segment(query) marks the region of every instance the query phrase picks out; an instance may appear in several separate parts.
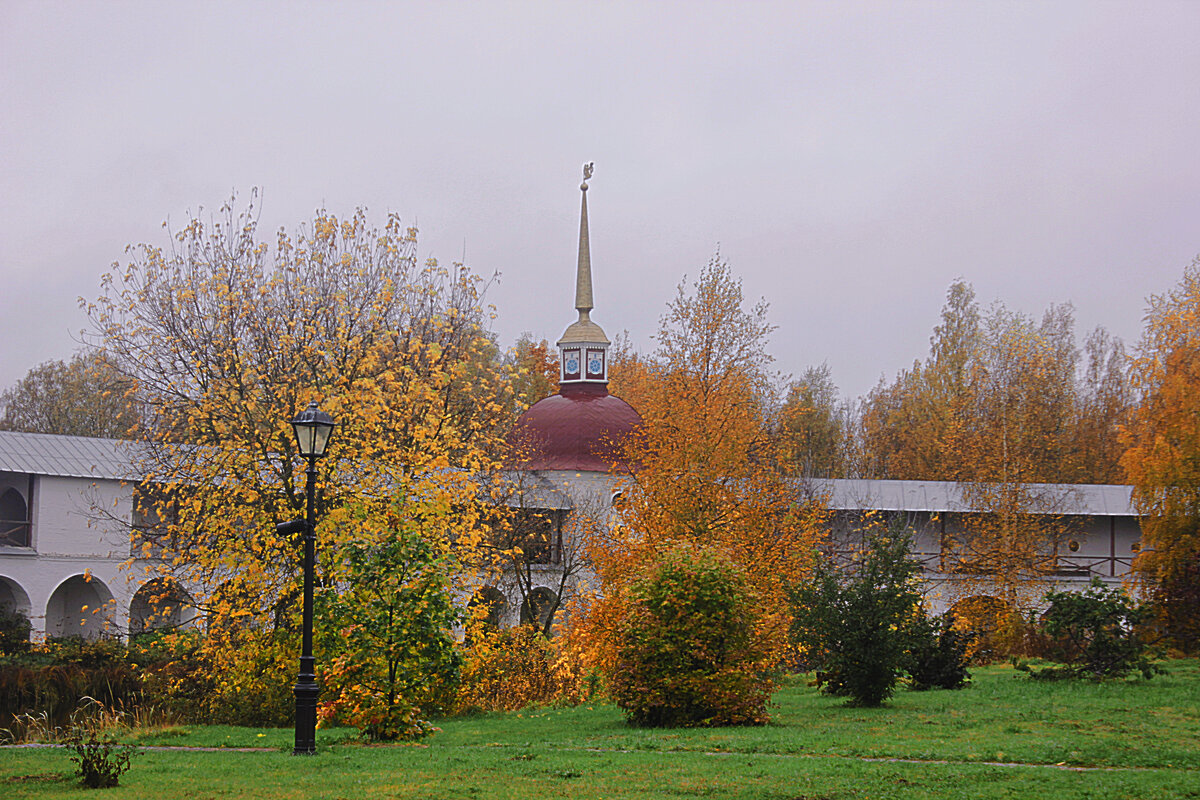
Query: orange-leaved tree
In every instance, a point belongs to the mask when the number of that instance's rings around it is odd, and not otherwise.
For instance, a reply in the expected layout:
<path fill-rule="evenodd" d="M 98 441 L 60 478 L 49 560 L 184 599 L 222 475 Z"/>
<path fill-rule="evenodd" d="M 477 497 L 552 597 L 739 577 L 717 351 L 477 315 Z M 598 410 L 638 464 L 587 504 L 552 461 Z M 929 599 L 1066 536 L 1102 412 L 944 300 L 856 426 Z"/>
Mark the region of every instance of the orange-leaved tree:
<path fill-rule="evenodd" d="M 1141 517 L 1144 546 L 1135 563 L 1145 585 L 1161 605 L 1169 633 L 1183 647 L 1194 650 L 1200 642 L 1200 536 L 1200 257 L 1190 263 L 1178 285 L 1171 292 L 1151 297 L 1143 335 L 1134 358 L 1134 375 L 1141 400 L 1124 435 L 1128 446 L 1122 462 L 1134 487 L 1134 499 Z"/>
<path fill-rule="evenodd" d="M 657 349 L 647 358 L 624 355 L 620 374 L 614 366 L 614 383 L 642 416 L 643 426 L 634 440 L 626 444 L 626 461 L 635 465 L 624 486 L 614 524 L 594 535 L 590 552 L 600 588 L 587 611 L 581 631 L 592 654 L 603 667 L 611 668 L 629 606 L 631 586 L 669 550 L 682 544 L 711 548 L 741 567 L 751 581 L 761 615 L 756 634 L 765 638 L 776 661 L 783 657 L 788 621 L 785 617 L 787 587 L 807 576 L 818 537 L 820 508 L 804 500 L 780 467 L 770 419 L 774 391 L 765 344 L 771 330 L 765 302 L 745 309 L 741 285 L 724 261 L 713 259 L 689 291 L 685 280 L 660 323 Z"/>
<path fill-rule="evenodd" d="M 519 336 L 509 357 L 513 391 L 517 412 L 521 411 L 555 392 L 559 375 L 559 366 L 556 350 L 545 340 L 535 341 L 527 331 Z"/>
<path fill-rule="evenodd" d="M 95 344 L 107 362 L 138 388 L 134 398 L 146 438 L 137 466 L 142 473 L 131 527 L 137 563 L 178 583 L 207 620 L 206 655 L 221 676 L 213 701 L 228 709 L 251 707 L 285 678 L 237 668 L 253 653 L 279 652 L 277 669 L 287 672 L 300 603 L 300 549 L 295 539 L 275 533 L 275 523 L 303 515 L 305 474 L 288 421 L 313 400 L 339 423 L 327 454 L 319 463 L 318 586 L 339 587 L 346 562 L 338 550 L 346 536 L 386 535 L 387 526 L 364 519 L 352 527 L 338 511 L 350 505 L 405 515 L 404 527 L 452 540 L 467 561 L 480 539 L 477 517 L 478 473 L 494 467 L 510 407 L 492 343 L 483 328 L 479 280 L 463 267 L 447 270 L 416 258 L 416 232 L 391 215 L 381 230 L 370 225 L 362 209 L 342 220 L 321 209 L 292 235 L 281 229 L 272 245 L 257 236 L 255 204 L 236 212 L 231 201 L 211 220 L 194 217 L 163 247 L 129 248 L 130 261 L 105 275 L 100 299 L 86 305 Z M 280 715 L 274 706 L 262 712 L 263 719 Z"/>

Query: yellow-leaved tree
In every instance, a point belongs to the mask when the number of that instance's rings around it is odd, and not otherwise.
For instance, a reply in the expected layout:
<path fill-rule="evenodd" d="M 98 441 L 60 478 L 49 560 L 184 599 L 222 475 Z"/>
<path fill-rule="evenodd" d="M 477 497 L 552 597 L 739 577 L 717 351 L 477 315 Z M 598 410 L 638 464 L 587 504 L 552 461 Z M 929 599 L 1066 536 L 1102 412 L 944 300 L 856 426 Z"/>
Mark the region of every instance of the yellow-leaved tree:
<path fill-rule="evenodd" d="M 347 583 L 345 543 L 366 554 L 395 530 L 452 543 L 458 568 L 439 562 L 438 575 L 466 575 L 478 541 L 478 474 L 494 468 L 511 408 L 495 349 L 483 326 L 479 279 L 458 264 L 451 271 L 416 257 L 416 232 L 392 214 L 382 229 L 371 226 L 361 209 L 343 220 L 321 209 L 294 233 L 280 230 L 271 245 L 258 236 L 254 198 L 245 210 L 235 210 L 232 200 L 208 221 L 196 215 L 162 247 L 129 248 L 129 262 L 105 275 L 101 297 L 86 305 L 95 345 L 107 363 L 133 382 L 146 439 L 137 466 L 141 471 L 132 526 L 134 559 L 189 598 L 202 617 L 201 661 L 209 665 L 211 716 L 263 722 L 285 720 L 290 712 L 287 674 L 293 669 L 301 595 L 300 546 L 292 537 L 277 535 L 274 524 L 304 515 L 304 468 L 288 421 L 313 400 L 338 423 L 327 455 L 318 462 L 318 591 L 338 593 Z M 445 547 L 429 548 L 443 559 Z"/>
<path fill-rule="evenodd" d="M 1192 651 L 1200 644 L 1200 257 L 1190 263 L 1178 285 L 1171 292 L 1151 297 L 1142 338 L 1134 358 L 1134 376 L 1141 400 L 1124 435 L 1128 448 L 1122 461 L 1134 490 L 1134 499 L 1142 518 L 1143 548 L 1135 563 L 1143 582 L 1161 608 L 1168 631 L 1179 646 Z"/>
<path fill-rule="evenodd" d="M 942 571 L 954 577 L 945 585 L 952 601 L 970 600 L 959 607 L 988 618 L 974 621 L 990 627 L 1015 611 L 1030 612 L 1041 600 L 1057 567 L 1059 549 L 1072 534 L 1069 519 L 1078 495 L 1072 484 L 1107 481 L 1117 476 L 1118 430 L 1128 411 L 1131 397 L 1122 343 L 1099 328 L 1086 340 L 1084 365 L 1075 342 L 1073 314 L 1070 305 L 1050 306 L 1039 321 L 997 303 L 981 312 L 970 285 L 958 280 L 949 288 L 940 323 L 934 329 L 928 358 L 876 388 L 866 399 L 861 418 L 861 467 L 864 477 L 955 482 L 970 513 L 938 520 Z"/>

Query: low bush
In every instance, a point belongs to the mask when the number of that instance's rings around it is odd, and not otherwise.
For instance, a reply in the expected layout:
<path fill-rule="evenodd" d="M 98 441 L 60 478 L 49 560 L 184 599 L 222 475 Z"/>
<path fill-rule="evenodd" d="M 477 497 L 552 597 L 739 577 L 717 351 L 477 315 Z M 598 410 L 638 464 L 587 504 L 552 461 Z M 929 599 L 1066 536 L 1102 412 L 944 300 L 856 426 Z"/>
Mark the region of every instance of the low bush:
<path fill-rule="evenodd" d="M 909 659 L 907 664 L 908 680 L 911 688 L 920 691 L 932 689 L 957 689 L 965 687 L 970 679 L 968 649 L 976 634 L 957 628 L 953 617 L 948 614 L 932 617 L 920 613 L 910 625 Z"/>
<path fill-rule="evenodd" d="M 502 631 L 482 625 L 473 630 L 464 648 L 460 687 L 453 706 L 454 713 L 468 713 L 484 711 L 511 711 L 531 706 L 555 704 L 574 705 L 589 699 L 595 690 L 595 684 L 576 656 L 561 641 L 547 637 L 538 629 L 528 624 Z"/>
<path fill-rule="evenodd" d="M 761 724 L 768 722 L 767 703 L 775 687 L 772 658 L 757 610 L 759 606 L 740 567 L 713 552 L 683 545 L 667 553 L 658 564 L 652 565 L 631 588 L 631 608 L 621 635 L 614 672 L 610 675 L 612 695 L 631 723 L 643 726 L 705 726 Z"/>
<path fill-rule="evenodd" d="M 1051 592 L 1046 595 L 1049 606 L 1039 625 L 1046 642 L 1044 657 L 1061 665 L 1038 669 L 1018 662 L 1017 667 L 1036 679 L 1047 680 L 1070 678 L 1087 678 L 1095 680 L 1124 677 L 1136 671 L 1147 680 L 1162 669 L 1153 664 L 1151 646 L 1139 628 L 1155 614 L 1150 607 L 1137 604 L 1123 589 L 1107 587 L 1096 578 L 1085 592 Z"/>
<path fill-rule="evenodd" d="M 123 715 L 119 712 L 115 713 L 103 704 L 91 698 L 83 698 L 81 705 L 71 714 L 69 726 L 62 737 L 83 784 L 90 788 L 106 788 L 118 786 L 120 775 L 129 769 L 131 760 L 136 751 L 134 745 L 120 745 L 111 734 L 111 728 L 119 724 Z"/>

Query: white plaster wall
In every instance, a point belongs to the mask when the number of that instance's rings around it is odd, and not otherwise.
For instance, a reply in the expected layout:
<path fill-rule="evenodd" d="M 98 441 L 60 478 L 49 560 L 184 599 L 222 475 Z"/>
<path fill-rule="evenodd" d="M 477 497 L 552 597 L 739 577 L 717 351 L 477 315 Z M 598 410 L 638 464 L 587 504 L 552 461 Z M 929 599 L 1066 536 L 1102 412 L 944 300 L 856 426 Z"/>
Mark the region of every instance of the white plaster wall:
<path fill-rule="evenodd" d="M 28 613 L 36 635 L 47 634 L 47 612 L 50 608 L 50 635 L 57 633 L 60 616 L 77 614 L 76 605 L 88 604 L 88 624 L 80 626 L 82 633 L 99 634 L 101 628 L 122 633 L 127 627 L 129 602 L 134 589 L 121 567 L 129 552 L 127 529 L 116 523 L 104 520 L 100 510 L 118 519 L 128 520 L 131 504 L 131 488 L 119 481 L 39 476 L 35 477 L 30 548 L 0 548 L 0 576 L 9 587 L 18 587 L 28 599 Z M 95 596 L 106 602 L 93 614 Z M 75 576 L 84 576 L 82 582 L 63 586 Z M 85 589 L 94 589 L 94 596 Z"/>
<path fill-rule="evenodd" d="M 588 524 L 606 526 L 612 521 L 612 496 L 623 485 L 624 477 L 601 472 L 562 470 L 537 471 L 536 475 L 549 481 L 557 491 L 569 498 L 571 509 L 563 534 L 565 558 L 580 560 L 583 543 L 573 538 L 572 534 L 578 531 L 583 516 L 589 517 Z M 546 588 L 565 599 L 591 587 L 595 573 L 585 566 L 569 578 L 563 591 L 559 593 L 561 569 L 557 564 L 532 565 L 533 589 Z M 502 625 L 509 626 L 519 624 L 522 601 L 521 593 L 513 576 L 509 576 L 492 585 L 505 597 Z M 564 621 L 565 615 L 561 608 L 554 619 Z"/>

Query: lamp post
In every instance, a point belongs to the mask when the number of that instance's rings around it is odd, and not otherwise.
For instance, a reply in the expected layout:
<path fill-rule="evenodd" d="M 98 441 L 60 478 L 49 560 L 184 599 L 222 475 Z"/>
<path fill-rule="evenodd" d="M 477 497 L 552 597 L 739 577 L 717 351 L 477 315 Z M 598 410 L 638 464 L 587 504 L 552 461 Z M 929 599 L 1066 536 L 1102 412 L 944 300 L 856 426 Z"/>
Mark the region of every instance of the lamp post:
<path fill-rule="evenodd" d="M 303 531 L 304 557 L 304 593 L 302 651 L 299 661 L 299 674 L 293 691 L 296 701 L 295 742 L 294 755 L 312 755 L 316 753 L 315 740 L 316 708 L 319 689 L 315 679 L 315 661 L 312 652 L 315 551 L 315 504 L 316 460 L 323 457 L 336 422 L 327 414 L 319 410 L 316 401 L 312 403 L 291 422 L 301 454 L 307 461 L 306 482 L 306 519 L 278 525 L 277 530 L 290 533 Z"/>

